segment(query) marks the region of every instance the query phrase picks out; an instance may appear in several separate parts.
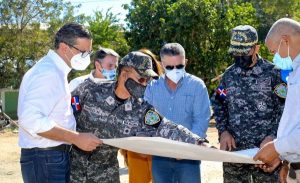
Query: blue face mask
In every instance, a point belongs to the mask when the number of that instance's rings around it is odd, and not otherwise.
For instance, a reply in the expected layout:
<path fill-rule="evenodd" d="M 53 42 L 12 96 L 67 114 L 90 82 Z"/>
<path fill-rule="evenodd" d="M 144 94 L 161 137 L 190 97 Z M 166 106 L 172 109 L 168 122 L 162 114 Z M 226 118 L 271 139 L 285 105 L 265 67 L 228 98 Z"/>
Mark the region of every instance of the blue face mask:
<path fill-rule="evenodd" d="M 274 64 L 279 68 L 283 70 L 292 70 L 292 60 L 289 54 L 289 44 L 288 47 L 288 56 L 284 58 L 281 57 L 279 53 L 280 48 L 282 40 L 281 39 L 278 50 L 274 56 L 273 61 Z"/>
<path fill-rule="evenodd" d="M 109 70 L 103 69 L 102 68 L 101 72 L 104 77 L 109 80 L 114 80 L 116 76 L 116 69 Z"/>

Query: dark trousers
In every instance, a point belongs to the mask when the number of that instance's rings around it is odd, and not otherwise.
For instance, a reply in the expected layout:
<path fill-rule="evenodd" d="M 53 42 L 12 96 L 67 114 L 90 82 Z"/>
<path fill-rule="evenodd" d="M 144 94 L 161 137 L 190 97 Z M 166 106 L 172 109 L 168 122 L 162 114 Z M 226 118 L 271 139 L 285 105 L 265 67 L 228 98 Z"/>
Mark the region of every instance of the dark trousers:
<path fill-rule="evenodd" d="M 65 151 L 53 150 L 48 150 L 26 149 L 21 149 L 21 156 L 20 160 L 22 175 L 24 183 L 68 183 L 70 179 L 70 157 L 69 152 Z"/>
<path fill-rule="evenodd" d="M 200 165 L 200 161 L 190 160 L 177 160 L 173 158 L 169 158 L 156 156 L 152 156 L 152 172 L 154 183 L 199 183 L 201 182 Z"/>

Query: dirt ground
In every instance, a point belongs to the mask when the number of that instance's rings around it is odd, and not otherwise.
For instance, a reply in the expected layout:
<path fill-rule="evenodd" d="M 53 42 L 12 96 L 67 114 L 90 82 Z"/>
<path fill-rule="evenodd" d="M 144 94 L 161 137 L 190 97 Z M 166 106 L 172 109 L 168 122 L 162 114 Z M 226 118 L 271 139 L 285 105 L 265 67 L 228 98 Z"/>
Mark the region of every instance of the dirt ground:
<path fill-rule="evenodd" d="M 20 167 L 19 163 L 20 149 L 18 146 L 18 140 L 17 133 L 10 132 L 0 132 L 0 183 L 22 183 Z M 222 163 L 217 162 L 213 162 L 203 161 L 201 164 L 201 177 L 202 183 L 223 183 L 222 176 Z M 120 167 L 121 183 L 128 183 L 128 178 L 127 169 L 123 163 L 123 159 L 121 155 L 118 156 Z M 215 128 L 211 127 L 207 131 L 208 139 L 211 144 L 217 147 L 219 146 L 217 143 L 217 132 Z"/>

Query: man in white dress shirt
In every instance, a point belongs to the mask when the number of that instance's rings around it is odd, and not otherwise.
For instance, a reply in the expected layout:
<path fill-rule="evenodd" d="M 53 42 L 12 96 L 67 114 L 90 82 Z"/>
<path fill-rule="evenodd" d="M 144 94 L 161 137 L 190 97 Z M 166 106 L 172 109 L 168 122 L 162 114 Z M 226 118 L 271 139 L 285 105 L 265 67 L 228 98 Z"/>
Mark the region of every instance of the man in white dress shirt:
<path fill-rule="evenodd" d="M 101 48 L 95 53 L 94 58 L 94 68 L 90 73 L 90 74 L 78 77 L 71 80 L 69 84 L 71 93 L 80 83 L 81 83 L 85 81 L 88 77 L 89 78 L 95 82 L 100 82 L 104 80 L 114 80 L 116 76 L 116 69 L 119 57 L 118 52 L 117 54 L 114 50 L 107 48 Z"/>
<path fill-rule="evenodd" d="M 275 22 L 268 33 L 266 40 L 266 44 L 270 52 L 274 54 L 274 64 L 281 68 L 292 68 L 293 71 L 289 74 L 287 95 L 283 114 L 280 121 L 276 139 L 263 146 L 254 158 L 254 160 L 260 160 L 267 164 L 261 167 L 266 171 L 273 171 L 280 163 L 280 159 L 289 163 L 289 171 L 286 180 L 289 183 L 300 183 L 300 106 L 300 31 L 300 23 L 288 18 L 282 18 Z"/>
<path fill-rule="evenodd" d="M 85 151 L 92 151 L 103 142 L 91 133 L 79 133 L 75 131 L 76 127 L 76 123 L 70 103 L 71 97 L 67 80 L 67 76 L 71 69 L 83 70 L 90 64 L 90 55 L 92 47 L 92 41 L 90 33 L 81 25 L 74 23 L 69 23 L 60 28 L 55 37 L 54 50 L 49 50 L 48 54 L 44 57 L 24 75 L 20 88 L 18 104 L 18 115 L 20 127 L 19 132 L 19 145 L 21 148 L 21 156 L 20 161 L 23 180 L 26 183 L 36 183 L 47 182 L 51 183 L 58 182 L 69 182 L 70 169 L 69 162 L 69 152 L 72 144 L 73 144 Z"/>

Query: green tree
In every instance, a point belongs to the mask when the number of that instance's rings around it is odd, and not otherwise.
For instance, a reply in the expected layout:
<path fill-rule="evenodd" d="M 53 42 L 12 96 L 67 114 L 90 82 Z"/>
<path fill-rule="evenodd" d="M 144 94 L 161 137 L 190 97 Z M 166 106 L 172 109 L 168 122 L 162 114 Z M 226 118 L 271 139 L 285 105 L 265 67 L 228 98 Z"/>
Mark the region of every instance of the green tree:
<path fill-rule="evenodd" d="M 119 23 L 119 19 L 117 19 L 117 15 L 113 14 L 110 9 L 104 14 L 99 11 L 94 12 L 93 16 L 89 18 L 87 22 L 89 26 L 89 30 L 91 31 L 93 38 L 93 46 L 96 51 L 99 47 L 107 47 L 113 49 L 119 53 L 121 55 L 125 55 L 129 50 L 129 45 L 128 45 L 124 35 L 124 28 Z"/>
<path fill-rule="evenodd" d="M 184 46 L 188 60 L 187 70 L 192 73 L 202 78 L 211 89 L 215 86 L 210 84 L 210 79 L 223 72 L 226 67 L 232 63 L 231 59 L 227 53 L 230 37 L 230 30 L 234 27 L 240 24 L 244 24 L 257 25 L 257 20 L 255 16 L 255 10 L 251 3 L 235 3 L 231 4 L 223 3 L 217 0 L 163 0 L 151 1 L 150 6 L 148 1 L 144 0 L 133 0 L 130 5 L 123 6 L 129 11 L 127 16 L 128 26 L 127 38 L 131 46 L 137 49 L 143 47 L 147 47 L 153 50 L 157 53 L 163 44 L 167 42 L 178 42 Z"/>
<path fill-rule="evenodd" d="M 70 21 L 80 21 L 83 17 L 82 15 L 74 18 L 73 14 L 75 7 L 68 3 L 63 2 L 63 0 L 7 0 L 1 2 L 0 7 L 0 84 L 0 88 L 11 86 L 15 88 L 19 87 L 22 78 L 25 72 L 42 56 L 52 47 L 52 39 L 58 28 L 63 24 Z"/>

